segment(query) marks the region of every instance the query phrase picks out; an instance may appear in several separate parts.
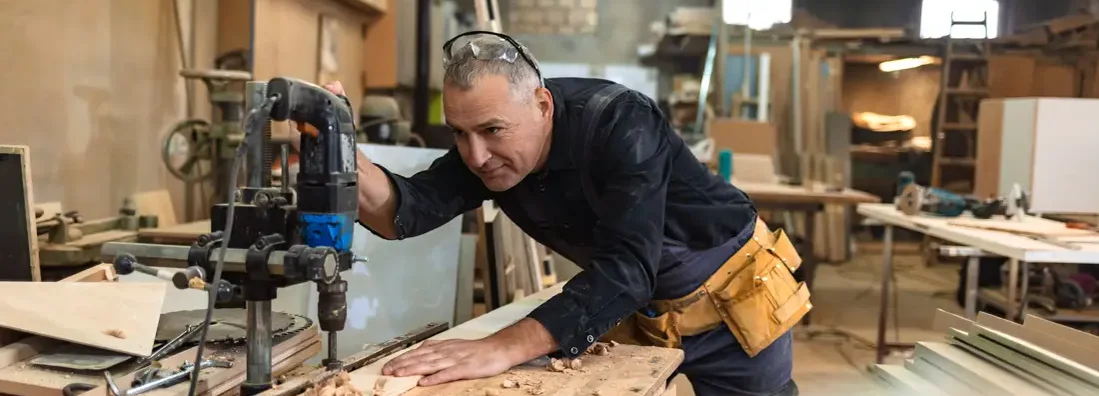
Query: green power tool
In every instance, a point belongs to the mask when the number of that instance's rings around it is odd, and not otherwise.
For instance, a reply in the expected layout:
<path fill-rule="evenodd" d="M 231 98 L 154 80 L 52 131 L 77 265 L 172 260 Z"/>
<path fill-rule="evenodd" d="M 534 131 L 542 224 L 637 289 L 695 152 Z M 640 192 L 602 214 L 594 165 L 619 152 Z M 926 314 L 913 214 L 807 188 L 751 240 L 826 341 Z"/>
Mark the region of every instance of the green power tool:
<path fill-rule="evenodd" d="M 908 215 L 927 214 L 946 217 L 957 217 L 963 215 L 968 209 L 976 218 L 987 219 L 995 215 L 1003 215 L 1009 217 L 1025 212 L 1027 205 L 1026 195 L 1016 186 L 1009 198 L 997 198 L 981 199 L 974 197 L 957 194 L 940 188 L 920 186 L 915 181 L 915 176 L 911 171 L 900 172 L 898 179 L 897 192 L 895 204 L 900 211 Z"/>

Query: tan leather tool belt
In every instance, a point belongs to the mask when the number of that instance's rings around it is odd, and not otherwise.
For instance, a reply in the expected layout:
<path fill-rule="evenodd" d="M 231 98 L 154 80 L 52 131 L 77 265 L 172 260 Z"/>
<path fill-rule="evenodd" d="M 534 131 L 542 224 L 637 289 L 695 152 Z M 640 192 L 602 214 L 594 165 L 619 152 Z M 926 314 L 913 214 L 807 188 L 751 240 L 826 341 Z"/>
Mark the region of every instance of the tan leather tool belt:
<path fill-rule="evenodd" d="M 684 297 L 670 300 L 653 300 L 650 305 L 658 314 L 652 317 L 636 313 L 627 318 L 603 337 L 604 341 L 677 348 L 681 348 L 681 337 L 702 334 L 725 323 L 749 356 L 755 356 L 796 324 L 812 307 L 809 300 L 810 294 L 804 282 L 797 282 L 792 275 L 802 262 L 789 238 L 781 229 L 772 233 L 763 221 L 757 218 L 754 236 L 718 269 L 702 286 Z"/>

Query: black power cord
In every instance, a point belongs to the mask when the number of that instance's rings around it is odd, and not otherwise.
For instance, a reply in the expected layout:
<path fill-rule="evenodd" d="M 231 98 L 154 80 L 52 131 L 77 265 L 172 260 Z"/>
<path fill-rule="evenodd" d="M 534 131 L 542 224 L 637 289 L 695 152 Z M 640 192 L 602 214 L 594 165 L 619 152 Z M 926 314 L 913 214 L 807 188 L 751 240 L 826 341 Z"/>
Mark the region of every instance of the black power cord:
<path fill-rule="evenodd" d="M 245 118 L 244 127 L 245 136 L 238 147 L 232 162 L 228 188 L 229 198 L 227 202 L 227 218 L 211 284 L 216 285 L 220 283 L 227 246 L 232 231 L 236 198 L 234 197 L 237 187 L 237 178 L 240 172 L 240 165 L 241 159 L 247 151 L 248 135 L 252 133 L 258 121 L 269 122 L 269 115 L 275 102 L 280 98 L 277 94 L 266 99 L 259 108 L 251 110 Z M 188 396 L 195 396 L 200 372 L 198 366 L 203 358 L 204 350 L 208 329 L 211 322 L 216 298 L 215 288 L 211 288 L 208 294 L 208 303 L 198 341 L 195 362 L 196 369 L 190 377 Z"/>

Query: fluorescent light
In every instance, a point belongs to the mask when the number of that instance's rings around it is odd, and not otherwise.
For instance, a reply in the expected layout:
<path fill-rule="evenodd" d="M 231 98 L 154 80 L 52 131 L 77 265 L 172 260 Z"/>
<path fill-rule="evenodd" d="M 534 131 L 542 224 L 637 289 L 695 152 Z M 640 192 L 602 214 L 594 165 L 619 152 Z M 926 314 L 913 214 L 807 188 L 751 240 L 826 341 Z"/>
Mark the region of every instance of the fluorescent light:
<path fill-rule="evenodd" d="M 792 17 L 793 0 L 722 0 L 723 11 L 722 16 L 724 23 L 731 25 L 745 25 L 752 29 L 759 30 L 765 30 L 776 24 L 789 23 Z"/>
<path fill-rule="evenodd" d="M 936 57 L 928 56 L 921 56 L 917 58 L 909 58 L 899 59 L 882 62 L 879 65 L 879 69 L 884 72 L 892 72 L 919 67 L 930 64 L 938 63 L 938 59 Z"/>

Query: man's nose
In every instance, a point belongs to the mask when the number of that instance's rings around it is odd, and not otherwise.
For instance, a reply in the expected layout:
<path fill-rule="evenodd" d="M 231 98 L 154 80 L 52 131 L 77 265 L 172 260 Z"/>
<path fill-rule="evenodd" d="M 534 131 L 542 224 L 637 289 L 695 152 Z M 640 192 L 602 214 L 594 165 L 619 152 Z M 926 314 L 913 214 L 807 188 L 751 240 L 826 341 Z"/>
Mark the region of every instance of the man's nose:
<path fill-rule="evenodd" d="M 477 168 L 482 168 L 491 157 L 491 155 L 487 149 L 484 139 L 476 134 L 469 134 L 468 140 L 469 146 L 470 162 Z"/>

